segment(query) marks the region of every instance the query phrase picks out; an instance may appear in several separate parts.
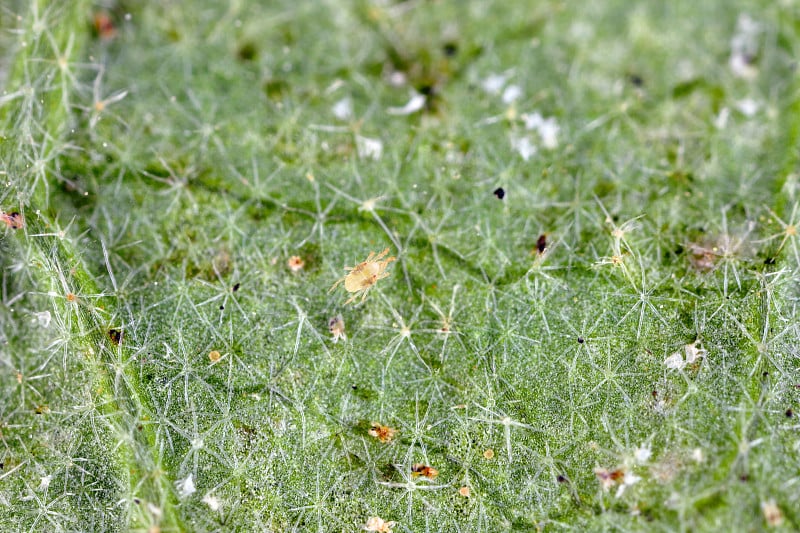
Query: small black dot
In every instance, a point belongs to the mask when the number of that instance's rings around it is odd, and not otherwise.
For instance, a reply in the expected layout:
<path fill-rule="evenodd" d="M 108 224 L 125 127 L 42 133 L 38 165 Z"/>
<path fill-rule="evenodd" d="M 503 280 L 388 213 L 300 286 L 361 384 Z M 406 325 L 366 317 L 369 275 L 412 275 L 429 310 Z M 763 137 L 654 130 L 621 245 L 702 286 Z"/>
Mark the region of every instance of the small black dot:
<path fill-rule="evenodd" d="M 445 55 L 451 57 L 456 55 L 458 51 L 458 45 L 454 42 L 448 42 L 443 45 L 442 49 Z"/>
<path fill-rule="evenodd" d="M 579 337 L 578 336 L 577 341 L 579 344 L 583 344 L 585 341 L 583 337 Z"/>
<path fill-rule="evenodd" d="M 356 384 L 352 384 L 354 385 L 351 385 L 351 387 L 353 390 L 357 390 L 358 386 Z"/>
<path fill-rule="evenodd" d="M 558 475 L 557 477 L 557 481 L 560 483 L 564 483 L 568 481 L 568 479 L 563 475 Z"/>
<path fill-rule="evenodd" d="M 418 87 L 418 92 L 426 96 L 430 96 L 434 94 L 435 90 L 434 86 L 430 84 L 424 84 Z"/>
<path fill-rule="evenodd" d="M 766 265 L 771 265 L 775 264 L 776 260 L 775 257 L 770 257 L 766 259 L 765 258 L 764 263 Z"/>
<path fill-rule="evenodd" d="M 505 196 L 505 192 L 503 188 L 501 187 L 496 188 L 493 193 L 498 199 L 502 200 Z"/>
<path fill-rule="evenodd" d="M 644 83 L 644 81 L 642 77 L 636 74 L 632 74 L 629 76 L 629 80 L 634 86 L 638 87 L 642 87 Z"/>
<path fill-rule="evenodd" d="M 237 283 L 233 285 L 232 290 L 232 292 L 234 292 L 238 291 L 240 287 L 240 283 L 237 282 Z"/>
<path fill-rule="evenodd" d="M 746 482 L 749 480 L 749 476 L 747 474 L 743 474 L 739 476 L 739 480 L 742 482 Z"/>
<path fill-rule="evenodd" d="M 785 411 L 785 416 L 788 418 L 793 416 L 793 410 L 790 408 Z"/>
<path fill-rule="evenodd" d="M 224 305 L 220 305 L 219 308 L 220 310 L 224 310 Z"/>
<path fill-rule="evenodd" d="M 762 374 L 762 377 L 768 377 L 769 375 L 770 374 L 766 371 L 765 370 Z"/>

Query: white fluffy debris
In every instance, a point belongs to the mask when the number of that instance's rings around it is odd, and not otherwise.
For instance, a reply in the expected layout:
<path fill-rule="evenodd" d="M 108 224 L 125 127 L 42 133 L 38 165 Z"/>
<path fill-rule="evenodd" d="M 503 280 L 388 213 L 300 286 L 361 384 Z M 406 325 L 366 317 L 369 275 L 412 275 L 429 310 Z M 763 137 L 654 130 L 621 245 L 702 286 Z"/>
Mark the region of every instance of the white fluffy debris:
<path fill-rule="evenodd" d="M 44 328 L 48 328 L 51 322 L 51 315 L 49 311 L 43 311 L 41 312 L 37 312 L 33 313 L 34 321 L 37 322 L 40 327 Z"/>
<path fill-rule="evenodd" d="M 424 107 L 426 100 L 425 95 L 413 91 L 409 100 L 403 107 L 389 107 L 386 112 L 391 115 L 408 115 L 420 111 Z"/>
<path fill-rule="evenodd" d="M 186 478 L 182 480 L 178 480 L 176 484 L 178 490 L 179 496 L 182 499 L 192 495 L 192 494 L 196 492 L 196 488 L 193 479 L 193 475 L 189 474 Z"/>
<path fill-rule="evenodd" d="M 514 150 L 519 153 L 523 160 L 527 161 L 536 153 L 537 149 L 535 145 L 531 142 L 530 138 L 526 136 L 518 137 L 515 136 L 511 138 L 511 145 Z"/>
<path fill-rule="evenodd" d="M 527 130 L 534 130 L 538 131 L 543 146 L 548 149 L 555 149 L 558 145 L 558 134 L 560 129 L 554 117 L 544 118 L 538 111 L 531 114 L 522 114 L 520 117 L 523 121 Z"/>
<path fill-rule="evenodd" d="M 38 487 L 39 492 L 40 491 L 44 491 L 48 489 L 52 480 L 53 476 L 52 475 L 48 475 L 40 478 L 40 483 Z"/>
<path fill-rule="evenodd" d="M 736 109 L 740 112 L 747 117 L 752 117 L 757 113 L 760 108 L 760 104 L 755 100 L 750 98 L 746 98 L 736 102 Z"/>
<path fill-rule="evenodd" d="M 752 63 L 754 58 L 757 56 L 759 47 L 758 39 L 761 31 L 761 25 L 754 20 L 747 14 L 740 14 L 737 23 L 736 31 L 731 39 L 731 54 L 729 60 L 729 66 L 735 76 L 746 79 L 752 79 L 756 77 L 758 73 L 757 69 Z"/>
<path fill-rule="evenodd" d="M 503 88 L 509 76 L 506 72 L 505 74 L 491 74 L 486 78 L 482 81 L 481 86 L 486 93 L 495 94 L 500 94 L 500 92 Z"/>
<path fill-rule="evenodd" d="M 338 119 L 343 121 L 350 120 L 353 116 L 353 105 L 351 97 L 345 97 L 340 100 L 333 105 L 332 110 L 333 115 Z"/>
<path fill-rule="evenodd" d="M 381 140 L 356 135 L 356 143 L 357 153 L 360 159 L 366 159 L 379 160 L 382 156 L 383 148 L 383 144 Z"/>
<path fill-rule="evenodd" d="M 635 460 L 640 464 L 646 463 L 652 455 L 651 449 L 647 445 L 643 445 L 635 450 L 634 455 Z"/>
<path fill-rule="evenodd" d="M 679 370 L 698 361 L 707 355 L 707 351 L 698 345 L 699 341 L 694 341 L 696 342 L 684 346 L 684 354 L 676 352 L 667 357 L 664 362 L 668 369 Z"/>
<path fill-rule="evenodd" d="M 510 85 L 506 87 L 502 94 L 502 101 L 506 104 L 511 104 L 522 96 L 522 89 L 517 85 Z"/>
<path fill-rule="evenodd" d="M 211 510 L 215 512 L 219 510 L 222 504 L 218 498 L 214 496 L 209 493 L 203 497 L 202 502 L 207 504 Z"/>

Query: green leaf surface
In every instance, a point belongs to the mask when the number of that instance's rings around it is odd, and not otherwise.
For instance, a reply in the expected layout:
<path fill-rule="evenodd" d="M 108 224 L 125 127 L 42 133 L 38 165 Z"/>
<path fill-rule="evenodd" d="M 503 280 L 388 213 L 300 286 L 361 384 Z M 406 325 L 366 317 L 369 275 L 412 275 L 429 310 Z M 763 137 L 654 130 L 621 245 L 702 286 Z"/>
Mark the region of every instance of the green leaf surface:
<path fill-rule="evenodd" d="M 798 344 L 800 96 L 797 75 L 799 9 L 794 2 L 723 1 L 658 3 L 481 1 L 161 2 L 13 0 L 0 11 L 0 178 L 2 301 L 0 308 L 0 531 L 359 531 L 375 516 L 394 523 L 393 531 L 706 530 L 800 529 L 800 354 Z M 386 247 L 394 258 L 363 298 L 335 281 Z M 328 324 L 339 316 L 347 336 L 335 342 Z M 375 424 L 397 430 L 391 438 L 376 438 Z M 419 464 L 433 467 L 439 475 L 418 476 Z"/>

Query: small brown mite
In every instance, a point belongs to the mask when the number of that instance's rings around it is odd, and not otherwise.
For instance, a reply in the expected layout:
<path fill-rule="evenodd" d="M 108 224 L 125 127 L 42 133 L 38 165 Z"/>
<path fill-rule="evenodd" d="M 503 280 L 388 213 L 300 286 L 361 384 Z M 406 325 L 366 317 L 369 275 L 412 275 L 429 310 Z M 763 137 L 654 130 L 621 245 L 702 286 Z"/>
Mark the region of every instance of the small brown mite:
<path fill-rule="evenodd" d="M 123 339 L 124 331 L 122 330 L 112 328 L 108 330 L 108 336 L 111 342 L 115 345 L 120 345 Z"/>
<path fill-rule="evenodd" d="M 208 355 L 209 359 L 212 363 L 214 363 L 220 360 L 221 356 L 220 352 L 216 350 L 211 350 Z"/>
<path fill-rule="evenodd" d="M 422 463 L 417 463 L 412 466 L 412 477 L 425 477 L 431 480 L 435 479 L 438 474 L 438 470 L 430 466 L 426 465 Z"/>
<path fill-rule="evenodd" d="M 345 328 L 344 319 L 340 316 L 334 316 L 329 321 L 329 330 L 333 337 L 333 342 L 337 343 L 340 338 L 346 341 L 347 339 Z"/>
<path fill-rule="evenodd" d="M 117 32 L 112 20 L 108 13 L 100 11 L 94 14 L 94 28 L 97 35 L 103 40 L 107 41 L 116 36 Z"/>
<path fill-rule="evenodd" d="M 8 228 L 16 230 L 20 229 L 24 227 L 24 219 L 23 215 L 18 212 L 7 213 L 0 211 L 0 221 L 6 224 Z"/>
<path fill-rule="evenodd" d="M 377 423 L 373 423 L 371 427 L 368 431 L 368 434 L 373 437 L 378 439 L 382 443 L 390 442 L 394 437 L 398 430 Z"/>
<path fill-rule="evenodd" d="M 466 498 L 470 496 L 471 492 L 470 487 L 466 486 L 462 486 L 458 491 L 461 496 Z"/>
<path fill-rule="evenodd" d="M 536 243 L 536 247 L 537 251 L 540 255 L 544 253 L 547 247 L 547 239 L 546 234 L 541 234 L 538 238 Z"/>
<path fill-rule="evenodd" d="M 483 457 L 488 460 L 494 459 L 493 458 L 495 454 L 493 450 L 492 449 L 488 449 L 483 452 Z"/>
<path fill-rule="evenodd" d="M 291 256 L 287 262 L 288 267 L 292 272 L 296 273 L 302 270 L 305 265 L 305 261 L 301 257 L 294 255 L 296 256 Z"/>

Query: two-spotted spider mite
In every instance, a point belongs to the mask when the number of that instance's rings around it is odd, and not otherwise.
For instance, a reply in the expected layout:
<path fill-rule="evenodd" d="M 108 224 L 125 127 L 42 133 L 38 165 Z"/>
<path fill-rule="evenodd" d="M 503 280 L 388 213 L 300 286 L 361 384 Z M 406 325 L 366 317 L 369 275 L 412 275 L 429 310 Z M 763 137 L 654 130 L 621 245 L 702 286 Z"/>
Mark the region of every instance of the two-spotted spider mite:
<path fill-rule="evenodd" d="M 362 295 L 361 301 L 363 302 L 370 288 L 379 280 L 388 277 L 389 273 L 386 270 L 388 264 L 396 260 L 394 256 L 381 260 L 384 257 L 390 252 L 388 247 L 379 254 L 370 253 L 366 260 L 353 267 L 345 267 L 349 272 L 337 281 L 331 288 L 329 292 L 333 291 L 340 283 L 344 282 L 344 286 L 347 292 L 354 293 L 344 304 L 348 304 L 355 300 L 359 295 Z"/>

